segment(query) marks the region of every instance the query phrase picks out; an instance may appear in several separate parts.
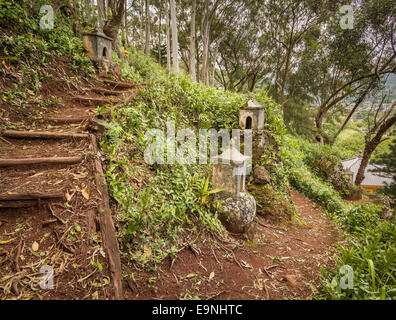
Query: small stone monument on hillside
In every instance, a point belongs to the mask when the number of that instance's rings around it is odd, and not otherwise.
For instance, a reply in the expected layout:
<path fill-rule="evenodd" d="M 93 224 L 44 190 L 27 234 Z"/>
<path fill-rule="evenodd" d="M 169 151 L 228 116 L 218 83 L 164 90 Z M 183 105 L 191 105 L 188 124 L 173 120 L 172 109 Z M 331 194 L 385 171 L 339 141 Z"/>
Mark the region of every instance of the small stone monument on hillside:
<path fill-rule="evenodd" d="M 212 158 L 214 163 L 212 184 L 214 189 L 223 189 L 223 191 L 216 194 L 217 199 L 221 205 L 221 209 L 219 213 L 219 218 L 227 229 L 233 233 L 242 233 L 247 231 L 252 224 L 256 213 L 256 203 L 254 198 L 245 191 L 245 184 L 247 167 L 247 163 L 250 157 L 242 155 L 237 149 L 232 146 L 220 155 Z"/>
<path fill-rule="evenodd" d="M 252 166 L 254 167 L 260 160 L 262 154 L 263 154 L 265 146 L 268 141 L 269 137 L 264 130 L 265 118 L 265 107 L 259 103 L 254 99 L 250 99 L 248 102 L 240 107 L 239 120 L 239 125 L 240 129 L 244 132 L 244 138 L 246 136 L 246 132 L 250 130 L 252 141 Z"/>
<path fill-rule="evenodd" d="M 91 33 L 83 33 L 83 45 L 87 48 L 88 52 L 88 56 L 93 61 L 98 64 L 98 66 L 106 70 L 109 70 L 112 64 L 112 39 L 108 37 L 102 33 L 96 32 Z"/>
<path fill-rule="evenodd" d="M 240 129 L 247 130 L 251 129 L 255 132 L 264 130 L 265 114 L 265 107 L 261 105 L 254 99 L 250 99 L 247 103 L 240 108 L 239 121 Z"/>

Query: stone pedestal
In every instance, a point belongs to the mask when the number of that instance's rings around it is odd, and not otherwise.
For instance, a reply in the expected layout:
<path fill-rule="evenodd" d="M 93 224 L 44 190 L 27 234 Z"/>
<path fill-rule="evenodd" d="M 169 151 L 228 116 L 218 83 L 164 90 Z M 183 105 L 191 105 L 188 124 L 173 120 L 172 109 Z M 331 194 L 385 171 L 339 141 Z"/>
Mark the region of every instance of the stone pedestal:
<path fill-rule="evenodd" d="M 237 234 L 247 232 L 251 226 L 253 222 L 254 218 L 256 214 L 256 202 L 252 195 L 244 192 L 239 195 L 241 196 L 237 199 L 231 197 L 226 199 L 220 200 L 221 208 L 219 213 L 219 217 L 221 221 L 228 231 Z"/>

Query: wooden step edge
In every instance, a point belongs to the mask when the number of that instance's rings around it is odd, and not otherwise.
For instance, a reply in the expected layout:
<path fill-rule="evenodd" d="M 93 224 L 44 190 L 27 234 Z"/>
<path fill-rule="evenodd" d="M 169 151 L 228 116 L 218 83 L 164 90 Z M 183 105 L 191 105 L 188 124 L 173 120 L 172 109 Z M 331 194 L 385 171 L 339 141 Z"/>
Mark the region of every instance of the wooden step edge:
<path fill-rule="evenodd" d="M 38 200 L 0 200 L 0 209 L 8 208 L 9 209 L 26 208 L 37 207 L 38 205 Z"/>
<path fill-rule="evenodd" d="M 83 97 L 76 96 L 78 97 L 73 97 L 73 100 L 77 101 L 87 106 L 98 106 L 109 105 L 114 104 L 118 102 L 116 99 L 102 98 Z"/>
<path fill-rule="evenodd" d="M 35 192 L 23 193 L 13 193 L 9 192 L 11 193 L 4 193 L 0 194 L 0 201 L 22 201 L 27 200 L 48 199 L 64 199 L 65 197 L 64 192 L 48 193 Z"/>
<path fill-rule="evenodd" d="M 101 195 L 101 199 L 98 203 L 98 218 L 103 246 L 109 260 L 112 284 L 114 289 L 114 296 L 116 300 L 123 299 L 122 278 L 122 270 L 119 245 L 116 235 L 116 233 L 109 202 L 109 197 L 107 185 L 102 165 L 100 159 L 96 156 L 94 159 L 95 181 L 96 187 Z M 97 155 L 99 151 L 98 143 L 95 135 L 91 134 L 91 144 L 94 154 Z"/>
<path fill-rule="evenodd" d="M 81 156 L 77 156 L 79 157 L 56 157 L 34 158 L 27 158 L 17 159 L 13 158 L 5 159 L 0 159 L 0 167 L 9 167 L 27 165 L 35 165 L 58 164 L 75 164 L 79 163 L 83 161 L 83 157 Z"/>
<path fill-rule="evenodd" d="M 126 82 L 121 82 L 110 80 L 104 79 L 101 81 L 107 84 L 112 85 L 116 88 L 133 88 L 137 86 L 139 86 L 139 84 L 132 83 Z"/>
<path fill-rule="evenodd" d="M 124 90 L 125 91 L 117 90 L 112 90 L 101 88 L 92 88 L 91 91 L 96 93 L 101 94 L 108 96 L 113 96 L 111 95 L 117 96 L 128 93 L 130 91 Z"/>
<path fill-rule="evenodd" d="M 37 132 L 23 131 L 10 130 L 6 130 L 2 132 L 2 135 L 9 138 L 22 139 L 66 139 L 70 138 L 77 139 L 85 139 L 89 137 L 89 135 L 84 133 L 57 132 L 41 132 L 35 131 Z"/>
<path fill-rule="evenodd" d="M 101 102 L 110 103 L 111 101 L 111 99 L 107 98 L 95 97 L 79 96 L 76 96 L 72 97 L 73 100 L 77 100 L 85 102 Z"/>
<path fill-rule="evenodd" d="M 69 124 L 81 123 L 85 121 L 89 121 L 90 119 L 90 117 L 79 117 L 75 118 L 57 117 L 51 117 L 45 116 L 41 118 L 45 121 L 58 123 Z"/>

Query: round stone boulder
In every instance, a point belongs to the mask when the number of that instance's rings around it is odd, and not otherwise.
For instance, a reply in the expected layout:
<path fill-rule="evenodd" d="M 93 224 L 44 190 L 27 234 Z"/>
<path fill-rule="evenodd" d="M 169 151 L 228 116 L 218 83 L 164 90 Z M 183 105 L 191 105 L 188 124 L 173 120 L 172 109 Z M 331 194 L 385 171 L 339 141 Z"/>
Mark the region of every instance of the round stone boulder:
<path fill-rule="evenodd" d="M 254 181 L 255 183 L 260 185 L 267 184 L 271 183 L 271 178 L 269 172 L 263 166 L 259 166 L 254 169 L 253 177 L 254 175 Z"/>
<path fill-rule="evenodd" d="M 239 199 L 232 198 L 228 198 L 221 201 L 221 210 L 219 214 L 219 217 L 226 229 L 232 233 L 238 234 L 242 233 L 247 232 L 251 225 L 253 221 L 256 214 L 256 202 L 253 196 L 247 193 L 241 193 Z"/>

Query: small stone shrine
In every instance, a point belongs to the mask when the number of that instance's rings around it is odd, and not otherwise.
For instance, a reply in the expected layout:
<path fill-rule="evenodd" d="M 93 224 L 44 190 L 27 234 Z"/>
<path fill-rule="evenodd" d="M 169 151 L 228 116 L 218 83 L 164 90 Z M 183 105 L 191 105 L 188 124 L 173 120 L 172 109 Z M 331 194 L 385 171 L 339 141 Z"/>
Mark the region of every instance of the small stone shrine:
<path fill-rule="evenodd" d="M 248 133 L 250 134 L 252 139 L 252 166 L 254 167 L 260 160 L 262 154 L 263 154 L 265 146 L 268 142 L 269 136 L 264 132 L 265 114 L 265 107 L 261 105 L 254 99 L 250 99 L 247 103 L 240 107 L 239 118 L 239 126 L 243 133 L 243 135 L 246 139 L 247 130 L 252 130 Z"/>
<path fill-rule="evenodd" d="M 106 70 L 110 69 L 112 62 L 112 39 L 103 34 L 98 32 L 92 33 L 83 33 L 83 38 L 82 36 L 84 46 L 88 49 L 88 57 L 95 63 L 100 67 Z"/>
<path fill-rule="evenodd" d="M 218 156 L 212 158 L 212 161 L 215 163 L 213 169 L 213 179 L 212 181 L 214 189 L 223 189 L 223 191 L 215 195 L 221 205 L 221 209 L 219 213 L 219 218 L 228 230 L 233 233 L 242 233 L 247 231 L 252 224 L 256 213 L 256 202 L 254 198 L 245 191 L 245 186 L 247 163 L 250 157 L 242 155 L 237 149 L 231 147 Z"/>
<path fill-rule="evenodd" d="M 254 99 L 250 99 L 247 103 L 240 108 L 239 121 L 239 125 L 241 130 L 247 130 L 251 129 L 255 132 L 261 131 L 264 129 L 265 115 L 264 111 L 265 107 L 261 105 Z"/>

